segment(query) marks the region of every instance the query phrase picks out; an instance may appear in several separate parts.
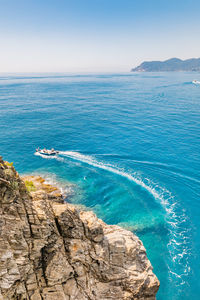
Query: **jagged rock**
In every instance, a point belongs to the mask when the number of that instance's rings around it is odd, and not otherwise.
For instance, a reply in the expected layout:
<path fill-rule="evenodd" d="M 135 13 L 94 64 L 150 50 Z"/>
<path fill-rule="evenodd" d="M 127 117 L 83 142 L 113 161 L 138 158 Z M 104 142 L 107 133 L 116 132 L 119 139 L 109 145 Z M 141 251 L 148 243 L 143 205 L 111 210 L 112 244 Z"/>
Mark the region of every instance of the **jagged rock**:
<path fill-rule="evenodd" d="M 92 212 L 79 211 L 73 206 L 64 202 L 58 189 L 46 184 L 41 177 L 26 177 L 22 180 L 13 167 L 6 163 L 0 158 L 0 290 L 0 300 L 18 299 L 43 300 L 99 300 L 118 299 L 122 300 L 143 299 L 153 300 L 159 287 L 159 281 L 153 273 L 151 264 L 147 258 L 145 249 L 141 241 L 132 233 L 117 226 L 107 225 L 96 217 Z M 33 192 L 28 192 L 24 184 L 24 180 L 31 180 L 36 188 Z"/>

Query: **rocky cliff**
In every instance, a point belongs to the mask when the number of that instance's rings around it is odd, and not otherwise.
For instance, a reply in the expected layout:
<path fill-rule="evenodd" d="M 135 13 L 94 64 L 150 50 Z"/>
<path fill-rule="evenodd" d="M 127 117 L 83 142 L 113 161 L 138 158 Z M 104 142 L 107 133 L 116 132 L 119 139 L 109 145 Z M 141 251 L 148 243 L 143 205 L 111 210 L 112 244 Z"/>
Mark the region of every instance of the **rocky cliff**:
<path fill-rule="evenodd" d="M 153 273 L 151 264 L 147 258 L 145 249 L 141 241 L 132 233 L 117 226 L 108 226 L 91 212 L 79 211 L 73 206 L 64 202 L 58 189 L 46 184 L 41 177 L 27 177 L 22 180 L 12 165 L 5 162 L 0 157 L 0 288 L 0 300 L 16 299 L 47 300 L 84 300 L 89 299 L 94 300 L 121 299 L 154 299 L 159 286 L 159 281 Z"/>

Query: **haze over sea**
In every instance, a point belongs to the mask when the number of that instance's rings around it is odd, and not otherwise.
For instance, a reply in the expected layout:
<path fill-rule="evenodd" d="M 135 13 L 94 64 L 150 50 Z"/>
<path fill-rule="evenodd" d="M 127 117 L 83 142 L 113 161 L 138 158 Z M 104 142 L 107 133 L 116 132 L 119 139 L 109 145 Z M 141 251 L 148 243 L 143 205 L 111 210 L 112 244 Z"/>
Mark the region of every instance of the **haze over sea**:
<path fill-rule="evenodd" d="M 92 209 L 97 215 L 109 224 L 118 224 L 135 232 L 143 242 L 150 260 L 161 284 L 157 299 L 161 300 L 192 299 L 199 299 L 200 285 L 199 279 L 200 275 L 200 229 L 199 222 L 200 204 L 199 200 L 200 192 L 200 124 L 199 120 L 200 102 L 200 85 L 191 84 L 197 73 L 178 73 L 148 73 L 67 75 L 63 74 L 0 75 L 0 153 L 5 160 L 12 161 L 19 173 L 41 173 L 50 181 L 57 180 L 69 195 L 67 201 Z M 53 147 L 62 152 L 59 156 L 50 158 L 34 155 L 37 146 L 49 148 Z"/>

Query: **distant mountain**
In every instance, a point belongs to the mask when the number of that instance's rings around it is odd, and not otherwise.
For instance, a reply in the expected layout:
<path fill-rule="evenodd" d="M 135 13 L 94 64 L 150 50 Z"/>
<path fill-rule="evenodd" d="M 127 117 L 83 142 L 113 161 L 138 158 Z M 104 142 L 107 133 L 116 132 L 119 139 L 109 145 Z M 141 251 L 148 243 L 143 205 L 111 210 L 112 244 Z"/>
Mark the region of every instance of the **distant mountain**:
<path fill-rule="evenodd" d="M 176 58 L 171 58 L 171 59 L 164 61 L 146 61 L 141 64 L 135 68 L 134 68 L 130 71 L 135 72 L 150 72 L 169 71 L 200 71 L 200 58 L 195 58 L 184 60 L 183 60 Z"/>

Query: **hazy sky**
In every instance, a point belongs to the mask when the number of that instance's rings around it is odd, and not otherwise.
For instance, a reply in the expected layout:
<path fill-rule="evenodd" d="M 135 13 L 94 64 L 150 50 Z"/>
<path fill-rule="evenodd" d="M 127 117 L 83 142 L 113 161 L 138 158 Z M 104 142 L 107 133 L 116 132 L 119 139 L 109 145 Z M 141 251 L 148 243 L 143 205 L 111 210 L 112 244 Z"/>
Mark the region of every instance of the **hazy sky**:
<path fill-rule="evenodd" d="M 139 64 L 144 60 L 162 60 L 173 57 L 179 57 L 183 59 L 193 57 L 200 57 L 200 1 L 194 0 L 88 0 L 0 0 L 0 72 L 79 72 L 128 71 L 133 67 Z"/>

